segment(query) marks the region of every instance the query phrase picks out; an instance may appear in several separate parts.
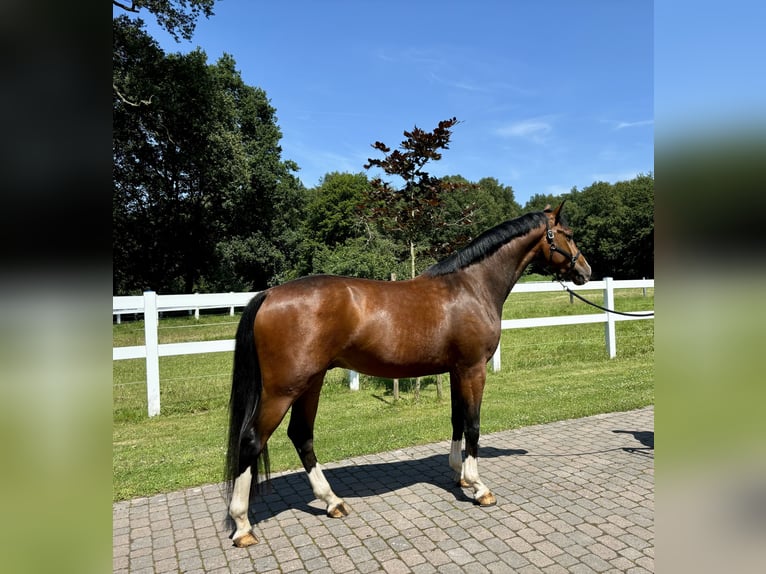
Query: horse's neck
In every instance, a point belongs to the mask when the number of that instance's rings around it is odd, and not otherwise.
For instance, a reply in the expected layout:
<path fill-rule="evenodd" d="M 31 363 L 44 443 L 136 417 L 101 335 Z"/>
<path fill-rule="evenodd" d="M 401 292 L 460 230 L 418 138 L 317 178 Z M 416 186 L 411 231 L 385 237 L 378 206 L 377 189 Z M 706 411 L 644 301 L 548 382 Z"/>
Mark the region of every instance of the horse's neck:
<path fill-rule="evenodd" d="M 537 254 L 537 250 L 545 229 L 541 226 L 523 236 L 513 239 L 479 264 L 464 270 L 471 276 L 472 280 L 482 285 L 481 292 L 485 293 L 489 304 L 496 308 L 500 314 L 503 305 L 513 286 Z"/>

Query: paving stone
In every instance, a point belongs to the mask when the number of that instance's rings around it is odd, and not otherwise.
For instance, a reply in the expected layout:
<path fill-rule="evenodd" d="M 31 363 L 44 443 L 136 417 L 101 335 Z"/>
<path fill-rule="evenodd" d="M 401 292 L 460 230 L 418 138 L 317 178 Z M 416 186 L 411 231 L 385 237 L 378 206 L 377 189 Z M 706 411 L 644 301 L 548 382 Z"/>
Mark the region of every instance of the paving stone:
<path fill-rule="evenodd" d="M 481 509 L 473 503 L 470 492 L 456 487 L 448 463 L 449 441 L 360 457 L 322 465 L 332 488 L 350 504 L 354 512 L 342 521 L 326 518 L 323 504 L 313 498 L 304 472 L 293 471 L 272 475 L 273 491 L 253 500 L 254 531 L 262 543 L 245 549 L 234 548 L 223 522 L 226 508 L 225 493 L 220 483 L 113 504 L 113 572 L 117 574 L 165 573 L 210 574 L 257 572 L 262 574 L 293 573 L 482 573 L 520 572 L 546 574 L 620 572 L 647 574 L 654 571 L 654 451 L 628 452 L 640 443 L 627 432 L 653 432 L 655 410 L 650 407 L 622 413 L 611 413 L 482 435 L 479 472 L 498 498 L 497 506 Z"/>

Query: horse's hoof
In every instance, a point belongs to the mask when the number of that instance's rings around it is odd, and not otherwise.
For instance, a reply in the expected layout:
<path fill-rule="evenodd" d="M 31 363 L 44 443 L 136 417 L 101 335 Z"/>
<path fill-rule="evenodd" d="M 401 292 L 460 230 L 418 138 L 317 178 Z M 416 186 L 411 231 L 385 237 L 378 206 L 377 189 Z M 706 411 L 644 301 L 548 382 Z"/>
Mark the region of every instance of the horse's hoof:
<path fill-rule="evenodd" d="M 341 518 L 347 516 L 351 511 L 350 507 L 344 502 L 341 502 L 336 505 L 327 509 L 327 515 L 332 518 Z"/>
<path fill-rule="evenodd" d="M 239 538 L 235 538 L 233 541 L 234 546 L 241 548 L 253 545 L 258 544 L 259 540 L 252 532 L 249 532 Z"/>
<path fill-rule="evenodd" d="M 469 488 L 470 486 L 466 480 L 462 478 L 460 478 L 457 482 L 458 486 L 462 488 Z"/>
<path fill-rule="evenodd" d="M 476 504 L 482 507 L 487 507 L 496 505 L 497 502 L 495 496 L 491 492 L 487 492 L 487 493 L 480 497 L 475 500 Z"/>

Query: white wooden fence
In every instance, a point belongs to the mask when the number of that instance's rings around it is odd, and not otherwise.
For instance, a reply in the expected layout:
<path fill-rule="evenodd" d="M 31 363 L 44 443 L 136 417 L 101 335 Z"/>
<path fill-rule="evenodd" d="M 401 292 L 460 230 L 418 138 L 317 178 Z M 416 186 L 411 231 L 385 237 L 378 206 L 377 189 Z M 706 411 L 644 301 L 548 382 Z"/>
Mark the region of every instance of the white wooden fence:
<path fill-rule="evenodd" d="M 152 291 L 147 291 L 141 296 L 123 296 L 113 297 L 113 314 L 119 323 L 122 314 L 143 314 L 145 322 L 145 345 L 113 348 L 113 360 L 146 358 L 148 416 L 152 417 L 160 413 L 160 392 L 159 357 L 216 352 L 230 352 L 234 350 L 235 339 L 210 341 L 158 344 L 158 318 L 160 313 L 166 311 L 193 310 L 198 319 L 200 309 L 228 308 L 232 316 L 236 307 L 245 307 L 256 292 L 177 295 L 158 295 Z M 501 329 L 510 329 L 593 323 L 605 323 L 605 346 L 610 359 L 616 356 L 615 322 L 619 321 L 649 319 L 654 316 L 627 316 L 604 312 L 579 315 L 503 320 Z M 654 288 L 654 279 L 616 281 L 610 278 L 600 281 L 590 282 L 580 287 L 568 282 L 567 287 L 574 291 L 603 290 L 603 307 L 614 309 L 614 289 Z M 563 287 L 559 283 L 547 282 L 543 283 L 519 283 L 514 286 L 511 296 L 515 293 L 546 292 L 562 291 Z M 359 390 L 359 374 L 349 370 L 350 389 Z M 500 344 L 492 359 L 493 371 L 499 371 L 501 367 Z"/>

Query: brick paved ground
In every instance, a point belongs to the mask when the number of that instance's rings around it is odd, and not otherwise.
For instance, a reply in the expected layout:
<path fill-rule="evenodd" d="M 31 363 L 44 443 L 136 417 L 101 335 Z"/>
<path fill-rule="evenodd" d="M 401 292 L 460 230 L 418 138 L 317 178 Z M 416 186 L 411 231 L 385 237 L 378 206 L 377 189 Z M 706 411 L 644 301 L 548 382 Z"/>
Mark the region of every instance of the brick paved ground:
<path fill-rule="evenodd" d="M 290 472 L 271 476 L 274 492 L 256 501 L 251 508 L 260 544 L 244 549 L 234 548 L 223 525 L 225 505 L 220 484 L 113 504 L 113 569 L 115 573 L 245 573 L 309 572 L 313 574 L 348 573 L 511 572 L 575 573 L 610 572 L 646 573 L 654 571 L 654 408 L 650 407 L 625 413 L 611 413 L 481 436 L 479 472 L 498 498 L 497 506 L 483 509 L 474 505 L 466 492 L 454 485 L 448 463 L 448 441 L 326 464 L 325 473 L 336 493 L 350 504 L 354 512 L 344 520 L 326 518 L 322 506 L 313 497 L 304 472 Z"/>

